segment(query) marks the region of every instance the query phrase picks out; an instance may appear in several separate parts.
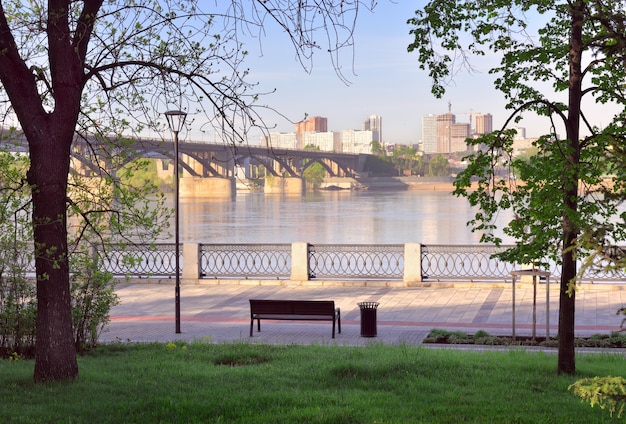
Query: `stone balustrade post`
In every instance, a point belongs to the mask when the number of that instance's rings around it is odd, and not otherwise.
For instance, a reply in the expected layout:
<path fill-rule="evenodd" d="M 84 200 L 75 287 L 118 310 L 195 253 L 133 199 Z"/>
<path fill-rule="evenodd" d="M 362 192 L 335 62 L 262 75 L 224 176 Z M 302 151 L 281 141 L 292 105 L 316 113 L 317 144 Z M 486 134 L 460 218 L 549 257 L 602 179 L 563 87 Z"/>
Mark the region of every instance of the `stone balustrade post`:
<path fill-rule="evenodd" d="M 291 257 L 291 275 L 290 279 L 293 281 L 309 281 L 309 266 L 308 243 L 304 242 L 292 242 Z"/>
<path fill-rule="evenodd" d="M 421 256 L 421 243 L 406 243 L 404 247 L 404 272 L 403 281 L 408 284 L 413 283 L 422 283 Z"/>
<path fill-rule="evenodd" d="M 183 252 L 182 265 L 182 278 L 186 280 L 196 280 L 200 279 L 201 271 L 200 248 L 200 244 L 196 243 L 184 243 L 182 251 Z"/>

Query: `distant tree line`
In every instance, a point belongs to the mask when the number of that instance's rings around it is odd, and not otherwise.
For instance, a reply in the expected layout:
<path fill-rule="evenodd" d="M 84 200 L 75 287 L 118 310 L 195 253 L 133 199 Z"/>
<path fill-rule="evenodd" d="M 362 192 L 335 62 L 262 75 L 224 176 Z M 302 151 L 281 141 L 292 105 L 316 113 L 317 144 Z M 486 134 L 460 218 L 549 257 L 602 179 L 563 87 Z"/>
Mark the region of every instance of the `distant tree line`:
<path fill-rule="evenodd" d="M 409 145 L 396 145 L 392 150 L 387 152 L 378 141 L 372 141 L 372 150 L 374 157 L 368 159 L 365 171 L 369 172 L 371 176 L 399 176 L 397 175 L 410 176 L 437 177 L 448 176 L 452 173 L 452 169 L 447 158 L 440 154 L 424 154 L 419 152 L 413 147 Z"/>

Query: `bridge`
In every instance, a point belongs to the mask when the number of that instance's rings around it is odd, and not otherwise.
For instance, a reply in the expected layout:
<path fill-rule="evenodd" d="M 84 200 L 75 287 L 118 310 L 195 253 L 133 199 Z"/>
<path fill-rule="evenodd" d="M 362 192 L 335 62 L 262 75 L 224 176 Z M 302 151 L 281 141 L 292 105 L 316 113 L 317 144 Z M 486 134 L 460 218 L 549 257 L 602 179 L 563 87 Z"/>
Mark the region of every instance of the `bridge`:
<path fill-rule="evenodd" d="M 254 169 L 258 177 L 265 177 L 264 190 L 268 193 L 283 193 L 302 194 L 305 189 L 303 174 L 312 164 L 319 163 L 330 177 L 354 177 L 362 171 L 368 155 L 305 150 L 279 149 L 270 147 L 186 141 L 180 141 L 179 146 L 179 165 L 182 169 L 180 185 L 181 196 L 201 196 L 216 197 L 234 196 L 236 191 L 236 179 L 254 179 Z M 72 164 L 74 169 L 84 176 L 98 176 L 102 166 L 113 173 L 130 162 L 139 158 L 163 159 L 163 170 L 173 174 L 173 168 L 169 170 L 169 164 L 174 162 L 174 141 L 146 138 L 133 138 L 127 139 L 87 137 L 76 134 L 72 148 Z M 22 132 L 15 132 L 10 137 L 2 138 L 0 147 L 11 151 L 28 152 L 28 143 Z M 124 154 L 120 154 L 123 148 Z"/>

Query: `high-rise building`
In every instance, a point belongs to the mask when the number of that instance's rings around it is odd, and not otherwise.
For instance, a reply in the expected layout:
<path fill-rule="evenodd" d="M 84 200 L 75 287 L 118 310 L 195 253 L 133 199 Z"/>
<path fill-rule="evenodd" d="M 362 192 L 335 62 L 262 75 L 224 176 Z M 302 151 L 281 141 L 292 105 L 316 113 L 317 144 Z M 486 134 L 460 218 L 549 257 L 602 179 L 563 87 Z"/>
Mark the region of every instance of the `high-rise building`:
<path fill-rule="evenodd" d="M 372 141 L 378 141 L 382 146 L 384 139 L 383 141 L 382 124 L 382 117 L 375 115 L 370 115 L 364 122 L 362 126 L 363 131 L 372 131 Z"/>
<path fill-rule="evenodd" d="M 526 139 L 526 129 L 523 127 L 514 127 L 514 128 L 516 132 L 514 139 L 517 140 Z"/>
<path fill-rule="evenodd" d="M 468 150 L 466 140 L 471 137 L 471 123 L 456 123 L 456 116 L 449 111 L 448 113 L 439 115 L 428 115 L 422 117 L 422 148 L 423 152 L 428 154 L 437 153 L 445 153 L 462 152 Z M 481 115 L 477 115 L 476 126 L 483 131 L 491 132 L 491 114 Z"/>
<path fill-rule="evenodd" d="M 437 153 L 449 153 L 453 151 L 452 146 L 453 145 L 452 140 L 453 127 L 456 123 L 456 116 L 450 112 L 445 114 L 439 115 L 436 116 L 437 142 Z"/>
<path fill-rule="evenodd" d="M 354 130 L 343 130 L 341 133 L 341 144 L 343 153 L 366 154 L 372 154 L 372 141 L 376 140 L 373 131 L 369 130 L 364 130 L 360 131 Z"/>
<path fill-rule="evenodd" d="M 296 134 L 302 134 L 306 132 L 328 132 L 327 118 L 318 116 L 316 116 L 308 119 L 309 120 L 301 121 L 296 123 Z"/>
<path fill-rule="evenodd" d="M 265 137 L 264 140 L 265 147 L 272 148 L 290 149 L 294 149 L 298 148 L 297 143 L 297 138 L 295 133 L 280 133 L 274 132 Z"/>
<path fill-rule="evenodd" d="M 341 140 L 340 139 L 340 134 L 336 132 L 306 132 L 302 134 L 302 140 L 303 148 L 310 146 L 318 147 L 320 151 L 328 151 L 340 153 L 342 152 Z"/>
<path fill-rule="evenodd" d="M 487 134 L 491 133 L 493 130 L 492 115 L 488 113 L 486 114 L 479 114 L 475 116 L 475 129 L 474 133 L 478 135 Z"/>
<path fill-rule="evenodd" d="M 466 139 L 470 137 L 470 123 L 457 123 L 455 114 L 450 113 L 436 116 L 437 142 L 437 153 L 447 153 L 458 152 L 467 150 Z"/>
<path fill-rule="evenodd" d="M 422 117 L 422 149 L 424 153 L 437 153 L 437 115 L 432 114 Z"/>

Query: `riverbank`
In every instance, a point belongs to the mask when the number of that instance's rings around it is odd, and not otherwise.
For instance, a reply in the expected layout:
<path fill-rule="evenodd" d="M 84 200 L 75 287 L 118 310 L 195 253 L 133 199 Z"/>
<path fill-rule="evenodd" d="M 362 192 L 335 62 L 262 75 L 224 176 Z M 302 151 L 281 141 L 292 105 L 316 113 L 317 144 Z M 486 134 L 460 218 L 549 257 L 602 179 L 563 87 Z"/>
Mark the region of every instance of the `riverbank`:
<path fill-rule="evenodd" d="M 357 179 L 353 178 L 327 177 L 321 187 L 322 189 L 331 190 L 335 190 L 339 189 L 346 190 L 414 190 L 445 191 L 452 192 L 454 189 L 454 177 L 416 177 L 418 176 L 402 177 L 363 177 Z"/>

